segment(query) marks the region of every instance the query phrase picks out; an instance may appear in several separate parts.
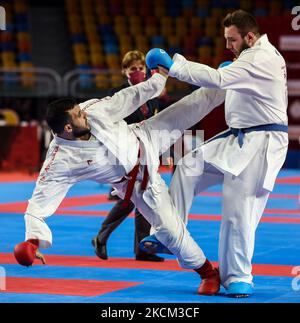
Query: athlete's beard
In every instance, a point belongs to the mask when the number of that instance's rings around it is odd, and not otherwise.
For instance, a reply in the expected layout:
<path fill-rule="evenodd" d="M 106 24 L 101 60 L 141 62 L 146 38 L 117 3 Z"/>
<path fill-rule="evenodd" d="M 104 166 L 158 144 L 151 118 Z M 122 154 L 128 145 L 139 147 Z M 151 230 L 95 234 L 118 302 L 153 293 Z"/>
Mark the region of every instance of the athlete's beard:
<path fill-rule="evenodd" d="M 79 138 L 88 134 L 90 134 L 90 128 L 78 128 L 73 126 L 73 135 L 75 138 Z"/>
<path fill-rule="evenodd" d="M 246 49 L 250 48 L 250 47 L 246 42 L 244 39 L 243 42 L 240 49 L 239 50 L 239 54 L 238 52 L 239 56 L 243 50 L 244 51 Z"/>

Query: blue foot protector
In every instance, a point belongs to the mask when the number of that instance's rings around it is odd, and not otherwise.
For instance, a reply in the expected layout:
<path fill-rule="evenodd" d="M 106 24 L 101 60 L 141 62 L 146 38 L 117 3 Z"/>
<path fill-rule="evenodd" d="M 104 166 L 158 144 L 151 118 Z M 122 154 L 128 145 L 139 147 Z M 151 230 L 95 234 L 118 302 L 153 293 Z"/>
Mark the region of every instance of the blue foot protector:
<path fill-rule="evenodd" d="M 172 254 L 160 241 L 159 242 L 155 236 L 156 235 L 149 235 L 140 241 L 139 246 L 139 248 L 143 251 L 153 253 L 157 253 Z"/>
<path fill-rule="evenodd" d="M 229 284 L 226 294 L 228 297 L 237 298 L 244 298 L 248 297 L 253 294 L 253 289 L 252 284 L 244 282 L 233 282 Z"/>

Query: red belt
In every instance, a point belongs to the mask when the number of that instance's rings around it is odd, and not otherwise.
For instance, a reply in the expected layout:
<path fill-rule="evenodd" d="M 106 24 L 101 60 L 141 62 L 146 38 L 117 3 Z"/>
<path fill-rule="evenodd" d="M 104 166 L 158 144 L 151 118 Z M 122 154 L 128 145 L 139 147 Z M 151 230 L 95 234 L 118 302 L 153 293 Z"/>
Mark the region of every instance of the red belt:
<path fill-rule="evenodd" d="M 129 178 L 124 199 L 122 205 L 124 208 L 128 206 L 131 198 L 136 180 L 140 165 L 140 155 L 141 153 L 139 148 L 138 156 L 138 160 L 136 164 L 132 170 L 131 170 L 127 176 L 129 177 Z M 148 172 L 147 165 L 145 165 L 143 178 L 142 181 L 141 186 L 141 190 L 145 190 L 147 185 L 149 175 Z"/>

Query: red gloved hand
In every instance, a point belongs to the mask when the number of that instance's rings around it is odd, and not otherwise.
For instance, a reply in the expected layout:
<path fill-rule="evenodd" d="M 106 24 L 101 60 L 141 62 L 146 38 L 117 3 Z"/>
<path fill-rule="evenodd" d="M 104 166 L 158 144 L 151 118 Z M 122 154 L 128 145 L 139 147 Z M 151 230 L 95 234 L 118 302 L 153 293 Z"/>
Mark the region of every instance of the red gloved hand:
<path fill-rule="evenodd" d="M 129 78 L 130 82 L 134 85 L 139 83 L 145 80 L 146 76 L 146 74 L 144 72 L 140 71 L 136 71 L 134 72 L 130 74 L 129 73 Z"/>
<path fill-rule="evenodd" d="M 20 243 L 15 246 L 14 251 L 14 255 L 18 263 L 24 266 L 31 266 L 33 263 L 35 258 L 40 259 L 44 265 L 46 263 L 43 255 L 39 252 L 38 247 L 39 243 L 38 240 L 34 239 L 30 239 L 25 242 Z"/>

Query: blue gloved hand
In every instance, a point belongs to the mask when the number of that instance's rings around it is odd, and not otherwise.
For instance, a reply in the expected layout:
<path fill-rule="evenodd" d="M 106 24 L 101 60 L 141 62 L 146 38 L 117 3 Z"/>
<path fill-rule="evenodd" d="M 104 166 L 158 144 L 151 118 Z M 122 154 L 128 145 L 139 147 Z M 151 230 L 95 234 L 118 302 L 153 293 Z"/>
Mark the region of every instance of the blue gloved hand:
<path fill-rule="evenodd" d="M 227 66 L 231 64 L 233 62 L 231 61 L 224 61 L 224 62 L 220 64 L 218 68 L 222 68 Z"/>
<path fill-rule="evenodd" d="M 148 52 L 146 56 L 146 65 L 147 65 L 149 69 L 156 69 L 160 66 L 161 66 L 169 70 L 173 64 L 174 63 L 170 56 L 162 49 L 158 48 L 154 48 L 149 51 Z"/>

